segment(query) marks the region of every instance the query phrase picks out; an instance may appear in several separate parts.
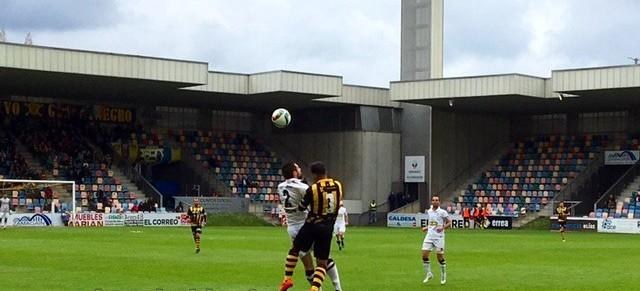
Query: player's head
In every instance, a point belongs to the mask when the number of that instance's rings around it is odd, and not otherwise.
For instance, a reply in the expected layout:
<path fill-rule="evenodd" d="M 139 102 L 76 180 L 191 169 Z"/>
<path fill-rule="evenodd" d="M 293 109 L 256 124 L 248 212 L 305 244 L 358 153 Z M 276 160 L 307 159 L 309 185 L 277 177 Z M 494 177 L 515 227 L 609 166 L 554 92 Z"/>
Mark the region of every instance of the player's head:
<path fill-rule="evenodd" d="M 437 196 L 433 196 L 431 200 L 433 207 L 436 208 L 440 206 L 440 200 L 439 196 L 435 195 Z"/>
<path fill-rule="evenodd" d="M 199 198 L 193 198 L 193 202 L 194 206 L 198 207 L 200 206 L 200 202 Z"/>
<path fill-rule="evenodd" d="M 431 201 L 432 205 L 436 208 L 440 206 L 440 200 L 439 196 L 435 195 L 433 197 L 432 195 Z"/>
<path fill-rule="evenodd" d="M 326 167 L 324 163 L 319 161 L 315 161 L 317 162 L 313 162 L 310 166 L 310 170 L 316 180 L 319 180 L 327 177 L 327 172 Z"/>
<path fill-rule="evenodd" d="M 283 175 L 285 179 L 300 178 L 302 177 L 302 173 L 301 169 L 298 164 L 292 161 L 291 161 L 282 166 L 282 175 Z"/>
<path fill-rule="evenodd" d="M 339 206 L 342 207 L 344 206 L 344 201 L 341 200 L 339 203 Z"/>
<path fill-rule="evenodd" d="M 561 201 L 560 200 L 559 207 L 564 207 L 564 203 L 565 202 Z"/>

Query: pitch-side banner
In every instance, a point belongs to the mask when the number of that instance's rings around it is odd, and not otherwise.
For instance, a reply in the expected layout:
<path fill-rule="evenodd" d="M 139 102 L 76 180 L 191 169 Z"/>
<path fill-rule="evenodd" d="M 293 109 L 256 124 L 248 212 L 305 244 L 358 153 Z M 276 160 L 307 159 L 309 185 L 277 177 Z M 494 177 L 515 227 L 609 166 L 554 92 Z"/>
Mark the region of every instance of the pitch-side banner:
<path fill-rule="evenodd" d="M 640 155 L 640 151 L 630 151 L 626 150 L 624 151 L 605 151 L 605 165 L 632 165 L 638 162 L 638 159 Z"/>
<path fill-rule="evenodd" d="M 583 231 L 594 232 L 597 230 L 598 220 L 593 218 L 569 217 L 568 216 L 566 223 L 566 229 L 569 231 Z M 560 226 L 557 220 L 556 216 L 550 218 L 550 230 L 559 230 Z"/>
<path fill-rule="evenodd" d="M 15 214 L 10 214 L 7 221 L 9 226 L 20 227 L 41 227 L 58 226 L 62 226 L 62 220 L 60 214 L 46 214 L 24 213 L 13 213 Z"/>
<path fill-rule="evenodd" d="M 427 226 L 428 219 L 428 215 L 423 213 L 409 214 L 411 213 L 387 213 L 387 227 L 404 228 L 414 228 L 423 227 Z M 464 223 L 462 215 L 449 215 L 449 219 L 451 219 L 452 223 L 451 228 L 464 228 Z"/>
<path fill-rule="evenodd" d="M 143 220 L 143 225 L 146 227 L 172 227 L 189 226 L 190 222 L 189 217 L 184 213 L 144 213 Z"/>
<path fill-rule="evenodd" d="M 640 234 L 640 219 L 616 219 L 608 218 L 606 219 L 597 219 L 598 224 L 597 231 L 605 233 L 619 233 L 636 234 Z"/>

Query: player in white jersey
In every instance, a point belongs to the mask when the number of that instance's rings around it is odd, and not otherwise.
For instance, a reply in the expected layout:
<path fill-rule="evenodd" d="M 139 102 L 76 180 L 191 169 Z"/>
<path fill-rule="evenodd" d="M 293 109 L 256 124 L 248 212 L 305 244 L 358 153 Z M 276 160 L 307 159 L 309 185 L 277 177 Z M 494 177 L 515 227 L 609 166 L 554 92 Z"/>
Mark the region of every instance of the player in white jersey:
<path fill-rule="evenodd" d="M 287 228 L 288 233 L 292 241 L 293 241 L 304 224 L 307 217 L 308 210 L 300 211 L 299 208 L 309 186 L 305 182 L 301 180 L 302 176 L 302 169 L 294 162 L 289 162 L 282 167 L 282 174 L 286 180 L 278 185 L 278 192 L 286 214 Z M 307 280 L 311 283 L 314 275 L 315 269 L 312 258 L 310 253 L 300 254 L 300 259 L 303 263 Z M 327 274 L 331 279 L 335 287 L 336 291 L 342 291 L 337 267 L 332 258 L 329 258 L 327 269 Z"/>
<path fill-rule="evenodd" d="M 346 209 L 343 204 L 343 201 L 340 201 L 340 205 L 334 226 L 334 234 L 336 237 L 336 241 L 339 247 L 339 250 L 341 250 L 345 247 L 344 242 L 344 237 L 346 230 L 346 225 L 348 225 L 348 214 Z"/>
<path fill-rule="evenodd" d="M 11 209 L 10 208 L 10 204 L 11 200 L 4 194 L 0 200 L 0 222 L 3 223 L 3 228 L 7 228 L 6 227 L 8 223 L 8 220 Z"/>
<path fill-rule="evenodd" d="M 432 196 L 432 207 L 426 211 L 428 215 L 428 225 L 422 228 L 422 231 L 427 233 L 423 242 L 422 251 L 422 256 L 424 269 L 426 276 L 422 283 L 426 283 L 434 276 L 431 272 L 429 257 L 430 253 L 435 249 L 441 270 L 441 284 L 446 284 L 446 264 L 444 255 L 445 245 L 445 229 L 451 226 L 451 222 L 446 211 L 440 208 L 440 200 L 438 196 Z"/>

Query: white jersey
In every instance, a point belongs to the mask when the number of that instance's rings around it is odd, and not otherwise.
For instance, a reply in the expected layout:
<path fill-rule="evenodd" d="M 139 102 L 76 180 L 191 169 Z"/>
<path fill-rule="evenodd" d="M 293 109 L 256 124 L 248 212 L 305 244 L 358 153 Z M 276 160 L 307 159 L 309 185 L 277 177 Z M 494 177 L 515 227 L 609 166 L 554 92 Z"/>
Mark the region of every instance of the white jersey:
<path fill-rule="evenodd" d="M 296 224 L 304 224 L 307 215 L 307 211 L 302 211 L 298 210 L 298 207 L 301 203 L 309 186 L 301 181 L 300 179 L 292 178 L 293 179 L 288 179 L 278 185 L 278 191 L 280 198 L 280 200 L 283 204 L 283 208 L 287 215 L 287 222 L 289 225 Z"/>
<path fill-rule="evenodd" d="M 345 207 L 343 206 L 341 206 L 338 211 L 338 213 L 336 219 L 335 224 L 345 224 L 346 222 L 347 211 Z"/>
<path fill-rule="evenodd" d="M 8 198 L 0 198 L 0 211 L 4 212 L 8 212 L 10 209 L 10 201 L 12 201 Z"/>
<path fill-rule="evenodd" d="M 428 229 L 426 237 L 427 240 L 435 240 L 444 239 L 444 230 L 437 232 L 437 229 L 442 229 L 444 226 L 446 220 L 448 220 L 448 213 L 444 210 L 438 207 L 435 211 L 431 208 L 427 211 L 428 219 Z"/>

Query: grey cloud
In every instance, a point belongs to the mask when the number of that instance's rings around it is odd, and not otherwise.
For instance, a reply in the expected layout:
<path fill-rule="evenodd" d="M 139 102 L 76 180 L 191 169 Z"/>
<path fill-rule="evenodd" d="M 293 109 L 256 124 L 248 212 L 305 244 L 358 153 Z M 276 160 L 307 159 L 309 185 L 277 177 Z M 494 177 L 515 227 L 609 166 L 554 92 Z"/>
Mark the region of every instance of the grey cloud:
<path fill-rule="evenodd" d="M 118 10 L 115 2 L 104 0 L 78 1 L 70 0 L 43 1 L 33 0 L 7 0 L 0 3 L 0 26 L 10 30 L 26 31 L 29 30 L 53 30 L 60 31 L 76 29 L 89 29 L 103 26 L 111 24 L 118 20 Z"/>
<path fill-rule="evenodd" d="M 455 59 L 470 53 L 491 57 L 513 57 L 523 50 L 526 50 L 529 37 L 527 29 L 522 22 L 522 16 L 524 8 L 521 2 L 512 0 L 468 1 L 445 1 L 445 26 L 444 45 L 446 57 Z"/>

